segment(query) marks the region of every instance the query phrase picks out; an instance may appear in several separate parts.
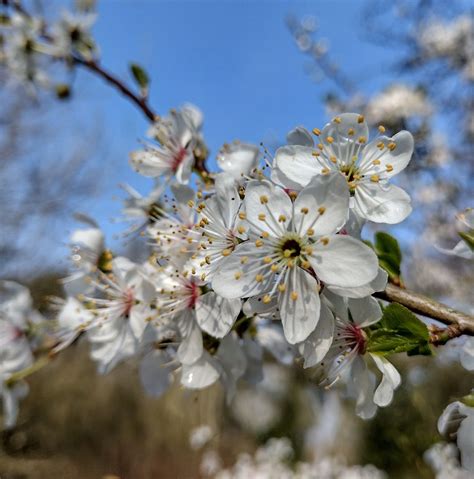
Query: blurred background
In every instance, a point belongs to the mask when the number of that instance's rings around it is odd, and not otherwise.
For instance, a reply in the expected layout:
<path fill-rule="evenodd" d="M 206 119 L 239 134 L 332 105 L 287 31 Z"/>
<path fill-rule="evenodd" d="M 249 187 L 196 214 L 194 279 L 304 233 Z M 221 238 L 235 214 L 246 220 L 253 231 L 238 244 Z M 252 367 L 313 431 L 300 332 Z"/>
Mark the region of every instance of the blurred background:
<path fill-rule="evenodd" d="M 467 311 L 472 300 L 473 268 L 466 261 L 439 254 L 434 245 L 451 248 L 457 241 L 455 213 L 474 205 L 473 188 L 474 150 L 474 34 L 473 3 L 467 0 L 243 1 L 101 0 L 97 5 L 99 17 L 94 29 L 103 65 L 129 82 L 128 61 L 143 64 L 151 78 L 151 103 L 160 114 L 189 101 L 204 111 L 204 136 L 210 151 L 210 170 L 216 170 L 215 156 L 221 146 L 236 139 L 266 146 L 271 152 L 285 142 L 286 133 L 295 126 L 320 127 L 336 113 L 354 111 L 363 113 L 372 126 L 385 125 L 390 132 L 408 128 L 416 138 L 415 157 L 397 182 L 412 195 L 414 211 L 405 222 L 387 230 L 398 236 L 404 252 L 403 277 L 408 287 Z M 214 430 L 212 445 L 229 465 L 240 451 L 252 451 L 271 436 L 291 437 L 297 459 L 339 453 L 350 463 L 372 463 L 393 478 L 433 478 L 422 453 L 439 439 L 435 423 L 444 406 L 472 388 L 473 376 L 458 365 L 454 347 L 439 348 L 437 358 L 395 358 L 404 380 L 393 404 L 366 423 L 353 414 L 353 406 L 331 392 L 321 391 L 297 368 L 288 371 L 268 360 L 266 380 L 256 391 L 242 387 L 229 410 L 218 386 L 199 393 L 184 392 L 177 386 L 159 400 L 146 398 L 130 364 L 125 364 L 105 378 L 97 376 L 85 345 L 79 343 L 31 379 L 31 395 L 24 401 L 18 429 L 4 436 L 0 459 L 0 478 L 199 477 L 200 454 L 189 446 L 189 431 L 204 423 Z M 82 70 L 66 74 L 64 80 L 72 84 L 72 96 L 62 102 L 46 91 L 34 97 L 6 82 L 6 73 L 0 69 L 0 277 L 29 285 L 40 309 L 47 313 L 49 296 L 62 294 L 56 280 L 66 275 L 69 266 L 67 240 L 75 226 L 73 213 L 86 212 L 95 218 L 107 234 L 109 246 L 116 252 L 138 248 L 121 234 L 127 227 L 116 220 L 121 216 L 121 183 L 128 183 L 145 195 L 153 184 L 129 169 L 128 155 L 144 137 L 148 126 L 140 112 L 99 79 Z M 31 0 L 30 9 L 53 17 L 70 2 Z"/>

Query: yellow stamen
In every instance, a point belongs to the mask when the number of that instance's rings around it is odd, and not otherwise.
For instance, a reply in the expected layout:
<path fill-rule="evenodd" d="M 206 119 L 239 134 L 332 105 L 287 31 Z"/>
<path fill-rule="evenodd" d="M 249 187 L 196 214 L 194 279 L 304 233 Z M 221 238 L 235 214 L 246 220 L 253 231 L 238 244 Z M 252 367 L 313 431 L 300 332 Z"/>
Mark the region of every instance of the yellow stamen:
<path fill-rule="evenodd" d="M 295 301 L 298 299 L 298 293 L 296 291 L 292 291 L 291 294 L 291 298 L 294 302 Z"/>

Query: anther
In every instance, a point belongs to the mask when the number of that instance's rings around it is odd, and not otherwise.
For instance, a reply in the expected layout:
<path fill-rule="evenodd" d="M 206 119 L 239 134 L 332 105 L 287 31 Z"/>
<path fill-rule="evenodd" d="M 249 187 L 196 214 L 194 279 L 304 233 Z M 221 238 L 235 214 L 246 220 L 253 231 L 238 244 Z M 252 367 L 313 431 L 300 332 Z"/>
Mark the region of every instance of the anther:
<path fill-rule="evenodd" d="M 307 215 L 309 211 L 307 207 L 302 207 L 300 211 L 301 211 L 301 213 L 306 215 L 306 213 Z"/>
<path fill-rule="evenodd" d="M 242 277 L 242 273 L 239 271 L 237 271 L 236 273 L 235 271 L 234 277 L 237 281 L 238 280 Z"/>
<path fill-rule="evenodd" d="M 241 220 L 245 220 L 246 218 L 246 213 L 244 212 L 239 212 L 239 217 Z"/>
<path fill-rule="evenodd" d="M 265 221 L 266 217 L 267 216 L 263 213 L 261 213 L 258 215 L 258 219 L 261 221 Z"/>
<path fill-rule="evenodd" d="M 378 131 L 382 134 L 385 133 L 386 130 L 384 126 L 383 125 L 379 125 L 378 127 Z"/>
<path fill-rule="evenodd" d="M 298 293 L 296 291 L 292 291 L 291 294 L 291 298 L 294 302 L 295 301 L 298 299 Z"/>
<path fill-rule="evenodd" d="M 325 213 L 326 209 L 324 206 L 322 206 L 318 208 L 318 211 L 320 215 L 323 215 Z"/>
<path fill-rule="evenodd" d="M 278 221 L 282 223 L 287 221 L 287 219 L 285 215 L 281 214 L 278 219 Z"/>
<path fill-rule="evenodd" d="M 255 277 L 255 281 L 258 282 L 263 282 L 264 276 L 261 274 L 257 274 Z"/>
<path fill-rule="evenodd" d="M 367 140 L 366 137 L 362 136 L 361 135 L 358 139 L 358 142 L 362 144 L 365 144 Z"/>
<path fill-rule="evenodd" d="M 330 136 L 329 135 L 326 139 L 326 142 L 330 144 L 332 144 L 334 142 L 334 138 Z"/>
<path fill-rule="evenodd" d="M 364 122 L 365 119 L 363 115 L 359 115 L 358 118 L 358 122 L 359 124 Z"/>
<path fill-rule="evenodd" d="M 263 245 L 263 241 L 261 239 L 257 239 L 255 242 L 255 246 L 258 247 L 264 246 Z"/>
<path fill-rule="evenodd" d="M 267 204 L 268 202 L 268 197 L 266 195 L 262 195 L 261 194 L 260 199 L 261 204 Z"/>
<path fill-rule="evenodd" d="M 375 183 L 379 182 L 379 178 L 380 179 L 378 175 L 375 174 L 370 177 L 370 181 Z"/>
<path fill-rule="evenodd" d="M 393 169 L 393 165 L 389 164 L 387 164 L 386 167 L 386 171 L 388 172 L 392 172 L 394 168 Z"/>
<path fill-rule="evenodd" d="M 324 237 L 320 239 L 321 243 L 326 246 L 329 242 L 329 238 L 325 237 Z"/>
<path fill-rule="evenodd" d="M 224 249 L 224 251 L 223 249 L 221 253 L 222 255 L 223 256 L 229 256 L 231 254 L 232 250 L 230 249 Z"/>
<path fill-rule="evenodd" d="M 266 295 L 262 298 L 262 302 L 265 304 L 269 304 L 271 302 L 271 298 L 270 295 Z"/>
<path fill-rule="evenodd" d="M 321 134 L 321 130 L 317 128 L 313 128 L 312 132 L 313 132 L 314 135 L 319 136 Z"/>

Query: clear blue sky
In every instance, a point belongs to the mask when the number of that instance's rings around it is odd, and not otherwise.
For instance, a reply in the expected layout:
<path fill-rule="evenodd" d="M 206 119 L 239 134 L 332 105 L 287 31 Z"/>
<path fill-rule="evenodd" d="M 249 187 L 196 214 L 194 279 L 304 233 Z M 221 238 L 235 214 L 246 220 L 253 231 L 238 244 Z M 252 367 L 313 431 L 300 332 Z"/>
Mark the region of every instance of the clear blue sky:
<path fill-rule="evenodd" d="M 101 0 L 99 4 L 99 17 L 94 33 L 100 48 L 103 65 L 126 79 L 128 61 L 138 62 L 145 67 L 151 78 L 151 103 L 160 115 L 186 102 L 192 102 L 201 108 L 205 116 L 204 135 L 211 152 L 211 167 L 216 152 L 223 143 L 237 139 L 254 143 L 283 141 L 288 130 L 300 123 L 310 128 L 324 124 L 327 119 L 320 99 L 331 84 L 315 84 L 305 72 L 306 58 L 298 50 L 285 24 L 285 18 L 290 12 L 297 16 L 314 15 L 318 18 L 319 34 L 328 40 L 332 57 L 353 75 L 358 85 L 368 91 L 384 82 L 380 75 L 387 66 L 387 50 L 361 41 L 360 14 L 365 1 L 337 0 L 303 2 L 273 1 L 221 1 Z M 67 105 L 80 117 L 103 123 L 102 147 L 97 159 L 103 164 L 107 182 L 99 198 L 84 204 L 84 208 L 98 219 L 108 233 L 119 231 L 119 227 L 110 224 L 109 218 L 119 214 L 119 203 L 110 199 L 119 192 L 114 186 L 121 182 L 128 182 L 145 193 L 151 182 L 130 171 L 127 154 L 138 147 L 137 139 L 144 138 L 147 124 L 141 113 L 109 87 L 85 71 L 76 77 L 76 98 Z"/>

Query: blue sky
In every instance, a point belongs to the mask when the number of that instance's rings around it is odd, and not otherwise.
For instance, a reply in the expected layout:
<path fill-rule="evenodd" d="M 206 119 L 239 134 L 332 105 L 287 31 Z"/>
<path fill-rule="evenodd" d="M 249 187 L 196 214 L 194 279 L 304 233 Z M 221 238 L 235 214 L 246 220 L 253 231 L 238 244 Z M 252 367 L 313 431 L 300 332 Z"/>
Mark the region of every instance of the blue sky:
<path fill-rule="evenodd" d="M 103 0 L 99 3 L 99 16 L 94 33 L 100 48 L 103 66 L 128 80 L 127 65 L 132 61 L 141 64 L 151 76 L 151 103 L 159 115 L 188 101 L 201 108 L 205 116 L 204 135 L 211 152 L 210 165 L 215 164 L 215 154 L 223 143 L 236 139 L 256 143 L 263 141 L 268 144 L 284 141 L 287 131 L 299 123 L 311 128 L 323 125 L 327 120 L 321 100 L 331 83 L 315 84 L 305 72 L 306 58 L 298 50 L 285 24 L 285 17 L 290 13 L 300 17 L 315 14 L 319 25 L 318 34 L 328 40 L 332 58 L 350 72 L 357 84 L 368 91 L 381 85 L 386 49 L 369 44 L 361 40 L 360 14 L 365 1 L 336 0 L 303 2 L 273 1 L 160 1 L 127 1 Z M 120 227 L 111 223 L 109 218 L 118 216 L 121 204 L 111 199 L 119 193 L 116 184 L 126 181 L 145 194 L 152 183 L 133 172 L 128 165 L 128 153 L 138 147 L 138 140 L 144 138 L 147 122 L 138 110 L 109 86 L 87 72 L 80 72 L 75 80 L 76 96 L 65 108 L 82 122 L 98 122 L 101 133 L 101 146 L 96 156 L 107 179 L 98 197 L 83 203 L 83 209 L 94 215 L 108 233 L 120 231 Z"/>

